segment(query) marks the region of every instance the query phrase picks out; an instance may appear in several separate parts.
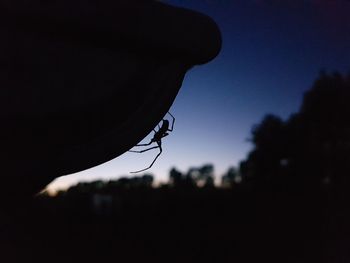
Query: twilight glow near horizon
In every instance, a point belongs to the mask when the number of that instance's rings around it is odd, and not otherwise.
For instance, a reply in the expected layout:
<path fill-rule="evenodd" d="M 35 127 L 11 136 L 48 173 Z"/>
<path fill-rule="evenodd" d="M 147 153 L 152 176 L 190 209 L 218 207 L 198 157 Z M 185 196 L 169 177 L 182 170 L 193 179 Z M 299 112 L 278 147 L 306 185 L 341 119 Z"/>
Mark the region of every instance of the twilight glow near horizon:
<path fill-rule="evenodd" d="M 196 10 L 212 17 L 218 24 L 222 32 L 223 40 L 222 50 L 218 57 L 208 64 L 196 67 L 188 72 L 178 95 L 170 110 L 176 118 L 174 131 L 163 140 L 163 152 L 152 168 L 145 172 L 152 173 L 157 181 L 167 181 L 170 168 L 175 167 L 184 172 L 190 167 L 196 167 L 206 163 L 214 164 L 217 179 L 231 166 L 236 166 L 245 158 L 251 147 L 248 140 L 253 125 L 259 123 L 265 114 L 272 113 L 287 119 L 291 113 L 298 111 L 304 92 L 311 87 L 320 70 L 350 72 L 350 17 L 350 0 L 296 0 L 292 1 L 262 0 L 212 0 L 171 0 L 163 2 Z M 157 154 L 156 150 L 142 154 L 128 153 L 97 167 L 76 174 L 60 177 L 49 185 L 49 189 L 60 189 L 81 181 L 108 180 L 126 176 L 134 176 L 128 172 L 146 168 Z"/>

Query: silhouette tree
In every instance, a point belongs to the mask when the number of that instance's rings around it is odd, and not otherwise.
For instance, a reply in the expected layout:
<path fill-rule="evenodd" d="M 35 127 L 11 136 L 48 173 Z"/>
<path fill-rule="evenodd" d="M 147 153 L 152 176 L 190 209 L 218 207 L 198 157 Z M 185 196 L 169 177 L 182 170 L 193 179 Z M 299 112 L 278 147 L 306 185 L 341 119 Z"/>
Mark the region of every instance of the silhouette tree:
<path fill-rule="evenodd" d="M 242 178 L 238 170 L 234 167 L 230 167 L 227 171 L 222 177 L 222 180 L 221 185 L 226 188 L 228 187 L 232 187 L 236 184 L 237 184 L 241 183 L 242 179 Z"/>
<path fill-rule="evenodd" d="M 176 187 L 181 185 L 183 178 L 183 174 L 175 168 L 173 168 L 170 170 L 169 177 L 169 181 L 171 185 Z"/>
<path fill-rule="evenodd" d="M 338 73 L 328 74 L 322 72 L 310 91 L 306 92 L 299 112 L 293 115 L 286 121 L 282 121 L 279 117 L 272 115 L 267 115 L 260 124 L 253 128 L 251 141 L 254 145 L 254 149 L 249 154 L 246 160 L 240 164 L 240 171 L 247 179 L 256 184 L 262 183 L 271 185 L 277 183 L 286 182 L 290 185 L 301 185 L 317 187 L 321 184 L 330 184 L 341 187 L 348 185 L 350 180 L 348 174 L 350 170 L 350 124 L 349 120 L 350 112 L 350 76 L 344 77 Z"/>
<path fill-rule="evenodd" d="M 152 187 L 154 180 L 154 176 L 151 174 L 145 174 L 141 177 L 142 181 L 142 184 L 143 186 L 148 188 Z"/>
<path fill-rule="evenodd" d="M 344 77 L 338 73 L 327 74 L 323 72 L 310 91 L 305 94 L 301 109 L 299 114 L 290 119 L 289 125 L 295 135 L 294 143 L 291 147 L 295 165 L 295 170 L 300 173 L 298 174 L 312 182 L 316 178 L 321 182 L 328 182 L 339 186 L 349 184 L 349 178 L 348 174 L 350 170 L 350 121 L 349 123 L 350 109 L 349 105 L 350 97 L 350 77 Z"/>
<path fill-rule="evenodd" d="M 285 125 L 279 117 L 272 115 L 267 115 L 260 124 L 253 127 L 251 141 L 255 147 L 249 154 L 247 161 L 243 162 L 241 165 L 241 172 L 249 181 L 253 180 L 255 184 L 269 184 L 275 180 L 276 176 L 281 174 L 283 167 L 283 163 L 286 157 L 285 146 L 286 142 L 285 133 Z"/>
<path fill-rule="evenodd" d="M 209 187 L 214 186 L 214 166 L 211 164 L 204 164 L 203 166 L 199 167 L 190 167 L 186 175 L 187 179 L 192 179 L 193 182 L 194 180 L 195 185 L 201 187 Z"/>
<path fill-rule="evenodd" d="M 191 188 L 195 187 L 195 183 L 193 179 L 192 174 L 188 172 L 186 175 L 185 175 L 179 171 L 175 168 L 172 168 L 170 171 L 169 176 L 169 180 L 170 184 L 174 187 Z"/>

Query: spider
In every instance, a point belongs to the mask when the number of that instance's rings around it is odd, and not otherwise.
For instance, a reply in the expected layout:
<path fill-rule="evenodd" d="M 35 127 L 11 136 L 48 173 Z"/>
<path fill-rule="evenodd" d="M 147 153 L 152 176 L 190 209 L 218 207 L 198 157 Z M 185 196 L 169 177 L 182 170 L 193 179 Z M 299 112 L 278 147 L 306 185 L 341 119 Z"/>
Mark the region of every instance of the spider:
<path fill-rule="evenodd" d="M 169 128 L 170 122 L 166 119 L 162 119 L 162 122 L 161 127 L 158 123 L 158 131 L 154 130 L 153 128 L 154 133 L 153 137 L 149 143 L 134 145 L 137 146 L 148 146 L 152 144 L 152 143 L 156 143 L 158 145 L 143 150 L 137 151 L 133 150 L 129 150 L 129 152 L 140 153 L 142 153 L 150 150 L 159 148 L 160 151 L 150 165 L 147 168 L 129 173 L 137 173 L 150 169 L 153 165 L 162 152 L 162 138 L 163 138 L 170 134 L 167 132 L 172 132 L 174 126 L 175 118 L 169 111 L 168 113 L 172 119 L 171 128 Z"/>

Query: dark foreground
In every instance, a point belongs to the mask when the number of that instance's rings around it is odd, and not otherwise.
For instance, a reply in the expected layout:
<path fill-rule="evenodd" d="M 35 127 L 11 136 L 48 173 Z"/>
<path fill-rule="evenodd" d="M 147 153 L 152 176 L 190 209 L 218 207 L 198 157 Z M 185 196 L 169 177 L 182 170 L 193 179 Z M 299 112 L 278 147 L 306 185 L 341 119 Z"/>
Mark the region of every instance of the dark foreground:
<path fill-rule="evenodd" d="M 166 187 L 159 189 L 146 188 L 138 189 L 123 189 L 112 194 L 100 193 L 67 193 L 54 198 L 42 196 L 24 208 L 15 209 L 10 213 L 3 211 L 1 230 L 1 262 L 289 262 L 294 263 L 325 262 L 329 263 L 350 262 L 350 217 L 346 194 L 336 194 L 324 189 L 313 191 L 285 191 L 263 190 L 257 191 L 244 189 L 226 190 L 213 188 L 201 189 L 179 189 Z"/>

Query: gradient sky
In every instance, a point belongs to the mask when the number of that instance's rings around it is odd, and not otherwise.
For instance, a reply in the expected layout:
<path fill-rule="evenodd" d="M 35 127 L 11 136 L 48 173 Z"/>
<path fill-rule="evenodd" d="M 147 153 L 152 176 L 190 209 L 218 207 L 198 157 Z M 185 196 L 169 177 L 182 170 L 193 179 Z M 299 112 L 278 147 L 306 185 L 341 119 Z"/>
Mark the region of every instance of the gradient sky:
<path fill-rule="evenodd" d="M 346 0 L 192 0 L 171 0 L 163 2 L 199 11 L 209 15 L 217 22 L 222 31 L 223 39 L 223 47 L 219 56 L 209 64 L 196 67 L 187 73 L 181 89 L 170 111 L 176 116 L 175 131 L 163 140 L 163 153 L 149 172 L 154 174 L 157 181 L 167 181 L 170 168 L 174 166 L 185 172 L 190 166 L 199 166 L 206 163 L 212 163 L 215 167 L 215 173 L 218 178 L 231 166 L 235 166 L 245 158 L 251 147 L 247 140 L 253 125 L 259 123 L 266 113 L 272 113 L 287 119 L 291 113 L 298 111 L 304 92 L 309 89 L 321 69 L 332 71 L 337 70 L 344 73 L 350 72 L 350 1 Z M 158 151 L 151 151 L 143 154 L 127 153 L 111 161 L 99 166 L 79 173 L 58 178 L 49 186 L 50 190 L 64 188 L 79 181 L 90 181 L 100 179 L 108 180 L 122 176 L 130 176 L 129 172 L 145 168 L 151 163 Z"/>

